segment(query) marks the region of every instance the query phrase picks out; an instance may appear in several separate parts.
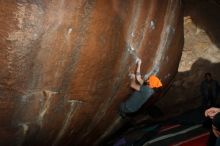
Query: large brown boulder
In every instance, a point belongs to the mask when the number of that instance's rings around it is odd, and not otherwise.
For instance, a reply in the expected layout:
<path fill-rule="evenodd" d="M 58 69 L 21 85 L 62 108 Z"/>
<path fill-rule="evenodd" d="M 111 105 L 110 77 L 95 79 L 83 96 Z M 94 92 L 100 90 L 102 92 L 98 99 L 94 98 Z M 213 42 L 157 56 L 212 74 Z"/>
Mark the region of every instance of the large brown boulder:
<path fill-rule="evenodd" d="M 136 57 L 142 58 L 143 66 L 142 71 L 148 75 L 152 73 L 158 75 L 162 80 L 165 86 L 171 81 L 177 71 L 182 49 L 183 41 L 183 28 L 181 2 L 180 0 L 6 0 L 0 0 L 0 6 L 0 94 L 0 145 L 9 146 L 25 146 L 29 145 L 34 146 L 42 146 L 59 145 L 63 146 L 74 145 L 91 145 L 98 144 L 104 138 L 110 134 L 120 124 L 121 120 L 117 113 L 118 105 L 127 98 L 127 95 L 131 92 L 129 88 L 129 79 L 128 74 L 134 67 Z"/>

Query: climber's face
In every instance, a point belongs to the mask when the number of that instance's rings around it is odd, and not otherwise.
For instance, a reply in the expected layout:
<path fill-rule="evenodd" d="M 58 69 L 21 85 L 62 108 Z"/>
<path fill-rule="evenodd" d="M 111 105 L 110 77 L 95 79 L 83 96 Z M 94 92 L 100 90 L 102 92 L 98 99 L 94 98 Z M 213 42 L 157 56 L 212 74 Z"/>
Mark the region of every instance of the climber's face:
<path fill-rule="evenodd" d="M 205 78 L 208 82 L 209 80 L 210 82 L 211 78 L 210 76 L 206 76 Z"/>
<path fill-rule="evenodd" d="M 212 78 L 211 74 L 207 73 L 205 75 L 205 80 L 208 81 L 212 80 Z"/>

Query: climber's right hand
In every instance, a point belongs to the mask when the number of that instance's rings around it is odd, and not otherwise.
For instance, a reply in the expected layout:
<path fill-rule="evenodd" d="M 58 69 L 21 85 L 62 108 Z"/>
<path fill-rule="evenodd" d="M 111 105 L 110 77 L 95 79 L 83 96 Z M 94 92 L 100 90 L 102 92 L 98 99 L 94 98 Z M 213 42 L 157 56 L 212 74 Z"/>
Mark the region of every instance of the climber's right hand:
<path fill-rule="evenodd" d="M 139 66 L 142 62 L 140 58 L 136 58 L 138 59 L 136 61 Z"/>

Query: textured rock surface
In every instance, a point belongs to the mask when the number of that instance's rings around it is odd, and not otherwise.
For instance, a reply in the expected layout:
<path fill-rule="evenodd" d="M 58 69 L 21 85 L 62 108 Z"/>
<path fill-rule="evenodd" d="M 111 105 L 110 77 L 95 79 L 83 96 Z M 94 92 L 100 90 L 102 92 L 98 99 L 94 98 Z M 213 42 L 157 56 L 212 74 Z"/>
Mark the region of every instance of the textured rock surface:
<path fill-rule="evenodd" d="M 125 99 L 130 92 L 128 74 L 134 66 L 136 57 L 142 58 L 143 64 L 143 70 L 146 74 L 155 73 L 160 77 L 166 86 L 176 73 L 181 54 L 183 42 L 182 15 L 181 3 L 180 0 L 127 0 L 36 0 L 15 0 L 3 1 L 0 1 L 0 52 L 0 127 L 0 145 L 9 146 L 34 145 L 39 146 L 60 145 L 64 146 L 73 145 L 90 145 L 97 144 L 114 129 L 120 125 L 121 120 L 117 114 L 117 109 L 120 103 Z"/>
<path fill-rule="evenodd" d="M 205 73 L 207 72 L 211 72 L 214 79 L 220 81 L 220 50 L 219 46 L 220 38 L 219 40 L 220 28 L 220 21 L 219 23 L 220 15 L 220 5 L 219 1 L 215 0 L 201 0 L 203 1 L 195 0 L 185 0 L 185 6 L 184 29 L 184 36 L 185 40 L 183 52 L 179 67 L 178 72 L 170 89 L 166 96 L 160 101 L 159 100 L 158 106 L 162 108 L 165 113 L 174 114 L 178 114 L 201 105 L 202 98 L 199 89 Z"/>

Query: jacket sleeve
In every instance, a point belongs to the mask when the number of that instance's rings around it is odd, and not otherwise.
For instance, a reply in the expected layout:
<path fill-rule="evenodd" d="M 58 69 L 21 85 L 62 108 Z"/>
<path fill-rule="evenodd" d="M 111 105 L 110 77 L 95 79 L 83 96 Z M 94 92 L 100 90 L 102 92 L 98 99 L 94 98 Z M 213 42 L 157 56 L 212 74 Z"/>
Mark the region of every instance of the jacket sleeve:
<path fill-rule="evenodd" d="M 204 82 L 202 82 L 200 86 L 200 92 L 203 97 L 204 95 Z"/>
<path fill-rule="evenodd" d="M 220 92 L 220 86 L 217 80 L 216 83 L 216 91 L 218 95 Z"/>

